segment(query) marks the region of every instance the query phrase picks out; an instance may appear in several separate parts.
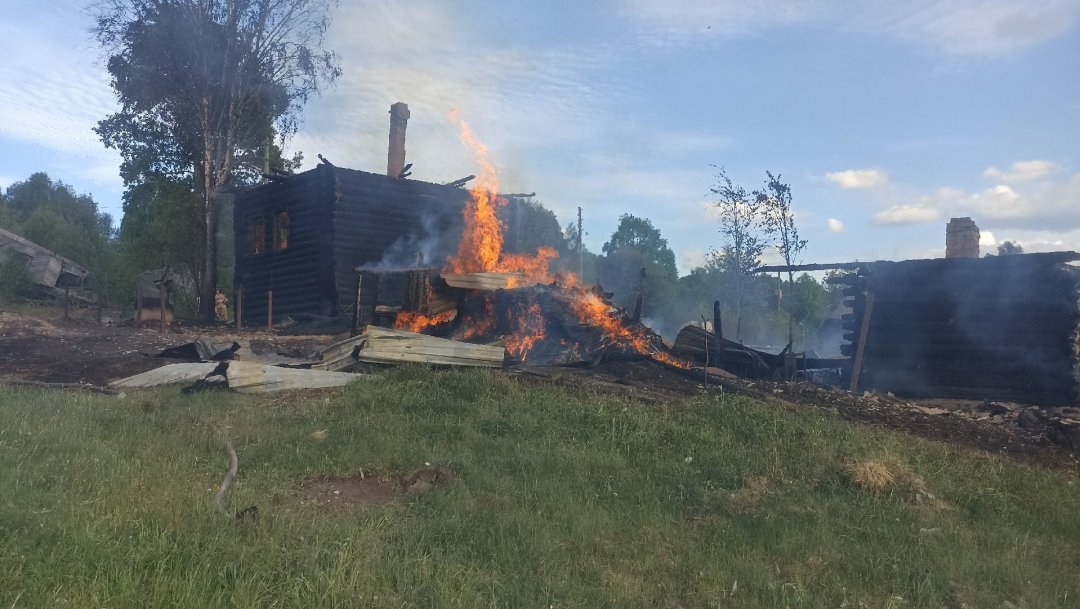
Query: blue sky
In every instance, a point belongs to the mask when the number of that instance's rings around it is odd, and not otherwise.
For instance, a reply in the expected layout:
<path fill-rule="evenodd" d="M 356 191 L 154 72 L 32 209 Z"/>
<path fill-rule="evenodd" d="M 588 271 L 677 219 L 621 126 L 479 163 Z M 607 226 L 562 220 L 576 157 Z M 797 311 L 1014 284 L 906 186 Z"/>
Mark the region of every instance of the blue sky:
<path fill-rule="evenodd" d="M 791 183 L 801 233 L 809 240 L 806 261 L 837 261 L 941 256 L 944 251 L 944 226 L 950 216 L 972 216 L 984 231 L 985 250 L 1009 238 L 1033 252 L 1080 247 L 1080 0 L 912 0 L 761 0 L 757 2 L 668 0 L 602 0 L 586 2 L 464 1 L 357 2 L 341 1 L 327 43 L 340 54 L 344 75 L 334 88 L 308 105 L 300 132 L 287 144 L 313 165 L 319 152 L 339 165 L 379 172 L 385 165 L 388 106 L 402 100 L 412 107 L 406 152 L 417 179 L 447 181 L 475 172 L 446 111 L 456 108 L 493 151 L 506 191 L 533 191 L 565 223 L 583 206 L 589 247 L 598 251 L 624 211 L 652 219 L 668 239 L 684 273 L 720 242 L 716 222 L 707 202 L 713 164 L 724 166 L 737 182 L 758 187 L 767 168 Z M 106 210 L 120 216 L 119 156 L 103 148 L 89 129 L 114 107 L 107 76 L 91 39 L 83 2 L 14 2 L 0 33 L 0 188 L 40 170 L 94 195 Z"/>

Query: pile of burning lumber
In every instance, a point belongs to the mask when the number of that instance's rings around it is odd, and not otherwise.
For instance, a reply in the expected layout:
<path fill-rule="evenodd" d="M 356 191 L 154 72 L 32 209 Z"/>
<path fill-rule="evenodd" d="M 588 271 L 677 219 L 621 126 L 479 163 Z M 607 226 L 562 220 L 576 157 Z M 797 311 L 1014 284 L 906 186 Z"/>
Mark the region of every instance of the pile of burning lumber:
<path fill-rule="evenodd" d="M 527 281 L 521 274 L 496 272 L 440 274 L 430 268 L 383 271 L 362 270 L 358 275 L 354 335 L 367 326 L 366 335 L 382 336 L 378 326 L 391 326 L 397 329 L 451 340 L 456 343 L 506 346 L 508 362 L 542 365 L 596 364 L 601 361 L 650 358 L 673 365 L 687 365 L 671 355 L 659 336 L 640 323 L 632 320 L 610 302 L 599 288 L 581 286 L 572 280 L 545 284 Z"/>

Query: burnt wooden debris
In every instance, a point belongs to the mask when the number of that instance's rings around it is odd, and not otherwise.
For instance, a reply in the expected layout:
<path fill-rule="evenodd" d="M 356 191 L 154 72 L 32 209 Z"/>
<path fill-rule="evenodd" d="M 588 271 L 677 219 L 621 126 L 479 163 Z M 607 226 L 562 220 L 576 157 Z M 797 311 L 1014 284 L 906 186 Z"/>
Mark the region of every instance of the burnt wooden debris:
<path fill-rule="evenodd" d="M 852 357 L 863 342 L 862 368 L 852 384 L 854 389 L 894 393 L 901 396 L 1004 400 L 1046 405 L 1072 404 L 1080 400 L 1080 269 L 1065 263 L 1080 259 L 1074 251 L 975 258 L 964 258 L 864 263 L 856 271 L 840 278 L 852 312 L 844 316 L 847 343 L 841 352 Z M 868 316 L 870 294 L 873 299 L 873 313 Z"/>

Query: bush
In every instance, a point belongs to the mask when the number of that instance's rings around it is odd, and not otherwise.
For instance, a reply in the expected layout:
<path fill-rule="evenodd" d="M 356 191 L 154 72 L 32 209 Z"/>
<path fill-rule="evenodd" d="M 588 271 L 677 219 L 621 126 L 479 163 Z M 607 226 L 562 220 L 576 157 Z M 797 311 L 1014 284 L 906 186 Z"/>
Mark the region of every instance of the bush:
<path fill-rule="evenodd" d="M 32 295 L 34 285 L 29 274 L 26 263 L 21 256 L 11 256 L 5 259 L 0 260 L 0 303 L 13 303 L 25 299 Z"/>

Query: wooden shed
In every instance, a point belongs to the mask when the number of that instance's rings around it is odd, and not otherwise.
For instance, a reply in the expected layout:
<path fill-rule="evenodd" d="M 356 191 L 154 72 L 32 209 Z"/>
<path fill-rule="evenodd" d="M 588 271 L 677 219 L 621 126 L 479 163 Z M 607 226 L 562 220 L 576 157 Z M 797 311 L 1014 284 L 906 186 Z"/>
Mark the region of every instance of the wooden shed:
<path fill-rule="evenodd" d="M 462 210 L 469 194 L 461 188 L 387 176 L 323 164 L 306 172 L 261 185 L 238 195 L 234 207 L 235 263 L 234 285 L 242 294 L 242 320 L 249 325 L 266 324 L 272 291 L 272 316 L 275 324 L 288 318 L 340 319 L 345 324 L 352 318 L 357 267 L 376 268 L 402 268 L 422 263 L 439 266 L 455 250 L 461 234 Z"/>

